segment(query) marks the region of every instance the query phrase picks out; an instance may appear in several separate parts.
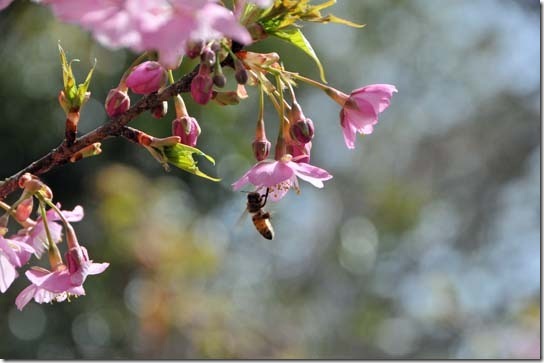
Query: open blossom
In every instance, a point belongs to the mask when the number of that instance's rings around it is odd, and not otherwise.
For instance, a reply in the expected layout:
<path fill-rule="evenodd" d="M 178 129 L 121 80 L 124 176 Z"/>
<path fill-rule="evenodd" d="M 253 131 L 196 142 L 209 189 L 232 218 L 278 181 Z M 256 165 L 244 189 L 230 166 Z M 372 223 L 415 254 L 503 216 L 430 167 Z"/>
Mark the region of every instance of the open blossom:
<path fill-rule="evenodd" d="M 33 299 L 38 303 L 47 303 L 55 301 L 60 302 L 65 300 L 71 296 L 76 296 L 85 295 L 85 291 L 82 285 L 88 275 L 98 274 L 104 271 L 109 265 L 109 263 L 93 263 L 88 257 L 85 247 L 78 247 L 77 251 L 69 251 L 67 255 L 68 261 L 68 266 L 61 264 L 56 267 L 53 272 L 40 267 L 34 267 L 28 270 L 25 274 L 32 284 L 25 288 L 16 298 L 16 307 L 21 310 Z"/>
<path fill-rule="evenodd" d="M 251 37 L 245 28 L 239 24 L 231 11 L 211 0 L 55 0 L 45 0 L 40 1 L 50 6 L 55 16 L 64 21 L 75 23 L 92 32 L 94 37 L 103 45 L 110 48 L 126 47 L 138 52 L 149 50 L 155 50 L 159 52 L 159 61 L 168 68 L 176 68 L 189 42 L 194 41 L 219 39 L 224 36 L 230 37 L 244 44 L 251 42 Z"/>
<path fill-rule="evenodd" d="M 387 84 L 372 84 L 352 91 L 349 96 L 338 91 L 333 94 L 328 94 L 335 99 L 342 107 L 340 114 L 341 124 L 346 145 L 350 149 L 355 149 L 355 144 L 356 134 L 372 134 L 374 125 L 378 123 L 378 115 L 389 107 L 393 93 L 398 91 L 395 86 Z"/>
<path fill-rule="evenodd" d="M 0 237 L 0 292 L 4 293 L 13 282 L 18 275 L 16 268 L 20 267 L 27 263 L 32 253 L 34 253 L 34 249 L 30 246 L 23 242 L 18 241 L 14 239 L 7 239 L 1 236 Z"/>
<path fill-rule="evenodd" d="M 41 217 L 39 217 L 35 225 L 27 230 L 20 231 L 17 236 L 17 239 L 25 242 L 34 248 L 36 256 L 40 258 L 48 243 L 47 240 L 47 236 L 44 223 Z M 53 240 L 56 243 L 60 242 L 62 238 L 62 225 L 56 222 L 60 220 L 60 218 L 54 210 L 51 209 L 46 212 L 46 216 L 50 233 Z M 61 210 L 64 217 L 70 222 L 77 222 L 82 220 L 84 215 L 83 209 L 81 206 L 77 206 L 71 211 Z"/>
<path fill-rule="evenodd" d="M 325 170 L 303 162 L 295 162 L 290 154 L 286 154 L 279 160 L 264 160 L 257 163 L 237 181 L 232 184 L 233 190 L 239 190 L 245 185 L 249 183 L 260 189 L 270 188 L 269 198 L 274 201 L 278 201 L 292 188 L 298 191 L 299 189 L 297 177 L 308 182 L 318 188 L 323 188 L 323 182 L 333 177 Z"/>

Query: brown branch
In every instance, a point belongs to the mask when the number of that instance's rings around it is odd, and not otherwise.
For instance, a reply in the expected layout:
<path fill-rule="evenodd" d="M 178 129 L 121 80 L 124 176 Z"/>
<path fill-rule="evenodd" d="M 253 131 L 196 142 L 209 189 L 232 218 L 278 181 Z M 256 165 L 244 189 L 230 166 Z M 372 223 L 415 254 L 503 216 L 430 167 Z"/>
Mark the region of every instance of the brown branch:
<path fill-rule="evenodd" d="M 155 93 L 144 96 L 139 101 L 123 114 L 110 120 L 103 125 L 78 138 L 72 143 L 67 143 L 66 139 L 56 148 L 44 156 L 13 175 L 5 179 L 0 185 L 0 200 L 4 200 L 9 195 L 18 189 L 17 180 L 26 172 L 36 175 L 40 175 L 45 173 L 52 169 L 68 163 L 73 155 L 82 149 L 94 143 L 102 141 L 107 138 L 119 136 L 123 127 L 145 111 L 154 108 L 162 102 L 167 100 L 179 93 L 189 92 L 192 79 L 196 76 L 197 70 L 195 69 L 167 88 L 160 93 Z"/>

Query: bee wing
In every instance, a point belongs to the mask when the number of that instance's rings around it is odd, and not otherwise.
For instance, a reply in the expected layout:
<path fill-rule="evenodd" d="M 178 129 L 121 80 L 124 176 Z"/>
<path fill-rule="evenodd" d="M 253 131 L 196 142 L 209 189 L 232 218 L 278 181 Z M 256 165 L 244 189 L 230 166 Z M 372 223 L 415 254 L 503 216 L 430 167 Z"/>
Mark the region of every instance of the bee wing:
<path fill-rule="evenodd" d="M 247 207 L 241 214 L 236 223 L 236 227 L 239 228 L 241 225 L 244 219 L 248 217 L 247 216 L 249 213 L 247 209 Z"/>

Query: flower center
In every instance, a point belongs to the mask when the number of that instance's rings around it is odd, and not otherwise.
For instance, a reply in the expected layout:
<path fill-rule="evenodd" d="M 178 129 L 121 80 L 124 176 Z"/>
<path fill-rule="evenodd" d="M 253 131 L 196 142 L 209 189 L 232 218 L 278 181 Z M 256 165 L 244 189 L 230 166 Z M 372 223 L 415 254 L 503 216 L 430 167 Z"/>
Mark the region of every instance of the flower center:
<path fill-rule="evenodd" d="M 283 162 L 281 163 L 286 163 L 291 161 L 292 159 L 293 158 L 291 154 L 284 154 L 279 161 Z"/>

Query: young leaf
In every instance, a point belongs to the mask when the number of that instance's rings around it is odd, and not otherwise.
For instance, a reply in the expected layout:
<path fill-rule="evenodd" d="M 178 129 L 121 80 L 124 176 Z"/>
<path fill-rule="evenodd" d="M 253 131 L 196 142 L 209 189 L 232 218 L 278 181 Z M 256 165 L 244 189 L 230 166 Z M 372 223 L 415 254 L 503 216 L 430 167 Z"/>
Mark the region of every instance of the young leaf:
<path fill-rule="evenodd" d="M 288 28 L 284 29 L 270 32 L 270 34 L 275 36 L 295 46 L 303 51 L 312 58 L 315 62 L 319 70 L 321 80 L 326 83 L 326 81 L 323 67 L 320 61 L 308 40 L 305 37 L 302 32 L 299 28 Z"/>
<path fill-rule="evenodd" d="M 200 171 L 197 166 L 197 161 L 193 159 L 193 154 L 205 157 L 209 161 L 213 164 L 215 164 L 215 159 L 196 148 L 179 143 L 172 146 L 165 146 L 163 150 L 164 155 L 169 163 L 183 170 L 198 176 L 217 182 L 221 180 L 221 179 L 211 177 Z"/>

